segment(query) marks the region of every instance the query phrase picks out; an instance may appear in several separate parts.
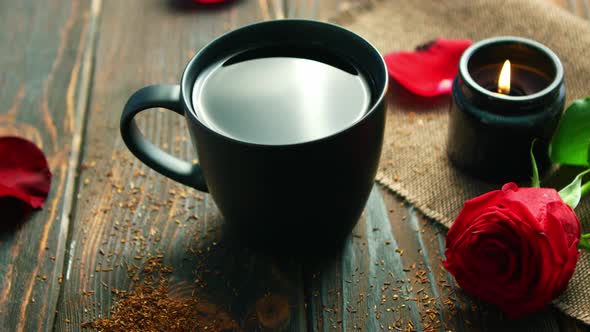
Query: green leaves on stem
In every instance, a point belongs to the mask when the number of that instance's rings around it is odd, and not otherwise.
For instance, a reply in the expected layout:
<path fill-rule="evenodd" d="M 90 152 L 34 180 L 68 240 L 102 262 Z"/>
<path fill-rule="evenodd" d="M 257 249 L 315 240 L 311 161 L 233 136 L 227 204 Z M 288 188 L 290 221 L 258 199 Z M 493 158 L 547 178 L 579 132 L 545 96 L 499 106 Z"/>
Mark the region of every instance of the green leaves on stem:
<path fill-rule="evenodd" d="M 590 169 L 589 169 L 577 175 L 575 179 L 568 185 L 561 190 L 559 194 L 563 201 L 567 204 L 574 210 L 582 197 L 590 192 L 590 181 L 585 183 L 584 185 L 581 184 L 583 176 L 590 173 Z M 582 234 L 578 245 L 579 249 L 581 249 L 590 252 L 590 233 Z"/>
<path fill-rule="evenodd" d="M 552 162 L 561 164 L 586 167 L 590 166 L 590 97 L 586 97 L 588 98 L 575 100 L 566 110 L 562 116 L 558 127 L 552 139 L 550 147 L 550 155 Z M 569 185 L 562 189 L 559 193 L 564 202 L 574 209 L 577 206 L 581 198 L 590 193 L 590 180 L 582 185 L 582 180 L 583 176 L 590 172 L 590 168 L 584 172 L 580 173 Z M 578 248 L 590 251 L 590 233 L 581 236 Z M 533 158 L 533 181 L 536 172 Z"/>
<path fill-rule="evenodd" d="M 582 185 L 581 190 L 581 196 L 583 197 L 588 194 L 590 193 L 590 181 L 589 181 Z"/>
<path fill-rule="evenodd" d="M 586 174 L 590 173 L 590 169 L 587 169 L 576 176 L 572 182 L 558 192 L 563 201 L 573 209 L 575 209 L 579 203 L 580 199 L 586 194 L 590 193 L 590 181 L 582 185 L 582 179 Z M 531 142 L 530 154 L 532 167 L 531 187 L 539 188 L 540 186 L 539 174 L 533 150 L 536 139 Z"/>
<path fill-rule="evenodd" d="M 572 182 L 561 190 L 560 189 L 559 194 L 563 201 L 567 204 L 573 209 L 575 209 L 579 202 L 582 196 L 582 180 L 583 176 L 589 173 L 590 169 L 578 174 Z M 583 185 L 586 187 L 587 184 Z"/>
<path fill-rule="evenodd" d="M 531 144 L 530 153 L 532 167 L 532 171 L 531 186 L 534 187 L 539 188 L 540 186 L 539 174 L 538 169 L 534 155 L 533 149 L 536 141 L 536 139 L 534 139 Z"/>

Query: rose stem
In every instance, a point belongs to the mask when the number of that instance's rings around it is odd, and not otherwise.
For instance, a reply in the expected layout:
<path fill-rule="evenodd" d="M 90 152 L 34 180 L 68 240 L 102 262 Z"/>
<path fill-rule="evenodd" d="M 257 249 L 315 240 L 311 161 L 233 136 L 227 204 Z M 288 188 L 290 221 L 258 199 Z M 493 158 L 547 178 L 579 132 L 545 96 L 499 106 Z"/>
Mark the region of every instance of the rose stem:
<path fill-rule="evenodd" d="M 583 198 L 586 194 L 590 193 L 590 181 L 584 183 L 581 188 L 581 195 Z"/>

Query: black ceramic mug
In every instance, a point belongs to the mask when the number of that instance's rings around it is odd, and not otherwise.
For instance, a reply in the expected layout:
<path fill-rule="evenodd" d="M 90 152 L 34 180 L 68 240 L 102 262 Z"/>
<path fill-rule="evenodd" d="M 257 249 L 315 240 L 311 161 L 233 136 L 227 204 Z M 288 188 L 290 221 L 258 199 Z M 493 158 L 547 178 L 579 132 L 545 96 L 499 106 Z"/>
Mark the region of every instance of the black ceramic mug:
<path fill-rule="evenodd" d="M 388 84 L 387 71 L 381 55 L 370 43 L 354 33 L 336 25 L 308 20 L 278 20 L 258 23 L 237 29 L 214 40 L 199 51 L 185 68 L 180 85 L 156 85 L 145 87 L 131 96 L 124 108 L 120 125 L 122 137 L 130 151 L 147 165 L 162 174 L 183 184 L 211 194 L 225 220 L 244 238 L 267 245 L 288 247 L 339 242 L 346 237 L 359 219 L 372 187 L 379 161 L 383 138 L 386 106 L 385 96 Z M 281 56 L 302 56 L 301 51 L 311 46 L 320 48 L 357 68 L 367 80 L 371 96 L 370 105 L 362 117 L 336 133 L 310 141 L 294 144 L 254 144 L 229 137 L 210 128 L 196 113 L 191 96 L 195 81 L 201 72 L 216 61 L 237 52 L 258 47 L 275 48 L 281 49 Z M 145 109 L 162 107 L 185 116 L 200 164 L 193 164 L 174 157 L 156 147 L 143 137 L 134 120 L 134 116 Z"/>

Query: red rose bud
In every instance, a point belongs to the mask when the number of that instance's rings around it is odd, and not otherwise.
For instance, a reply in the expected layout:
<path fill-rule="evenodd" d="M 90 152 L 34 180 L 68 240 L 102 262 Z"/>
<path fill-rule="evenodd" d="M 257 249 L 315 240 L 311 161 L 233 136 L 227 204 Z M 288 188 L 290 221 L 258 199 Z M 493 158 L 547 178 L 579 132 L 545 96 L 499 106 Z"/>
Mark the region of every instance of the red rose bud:
<path fill-rule="evenodd" d="M 503 185 L 502 190 L 493 191 L 467 201 L 447 234 L 446 260 L 442 263 L 465 291 L 496 305 L 513 319 L 544 308 L 551 300 L 563 292 L 573 274 L 579 254 L 578 244 L 581 233 L 579 220 L 571 207 L 564 203 L 556 190 L 547 188 L 519 188 L 513 182 Z"/>

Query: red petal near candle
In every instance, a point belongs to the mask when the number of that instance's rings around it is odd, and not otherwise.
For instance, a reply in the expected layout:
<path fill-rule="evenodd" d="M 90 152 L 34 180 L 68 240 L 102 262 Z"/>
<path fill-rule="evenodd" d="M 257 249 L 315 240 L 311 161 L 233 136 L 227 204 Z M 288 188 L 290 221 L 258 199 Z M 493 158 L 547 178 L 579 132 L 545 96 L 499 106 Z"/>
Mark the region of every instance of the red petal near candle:
<path fill-rule="evenodd" d="M 389 75 L 409 90 L 419 95 L 429 97 L 448 93 L 451 91 L 453 79 L 457 76 L 459 59 L 466 48 L 470 46 L 472 42 L 468 40 L 438 39 L 426 45 L 418 47 L 416 51 L 410 52 L 405 51 L 390 53 L 384 56 Z"/>
<path fill-rule="evenodd" d="M 50 187 L 51 175 L 47 161 L 42 151 L 32 142 L 16 137 L 0 137 L 0 197 L 14 197 L 26 203 L 34 208 L 41 208 L 48 195 Z"/>

